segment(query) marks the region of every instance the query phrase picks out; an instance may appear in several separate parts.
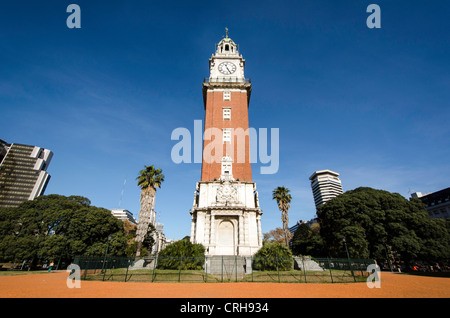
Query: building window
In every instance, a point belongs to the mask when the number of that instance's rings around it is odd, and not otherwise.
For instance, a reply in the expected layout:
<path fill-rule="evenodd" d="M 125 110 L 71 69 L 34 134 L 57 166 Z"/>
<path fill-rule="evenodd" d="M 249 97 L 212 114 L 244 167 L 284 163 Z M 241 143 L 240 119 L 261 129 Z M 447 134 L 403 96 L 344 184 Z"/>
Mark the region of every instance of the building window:
<path fill-rule="evenodd" d="M 221 163 L 221 176 L 232 176 L 232 159 L 228 156 L 226 156 L 222 158 Z"/>
<path fill-rule="evenodd" d="M 229 128 L 224 128 L 223 131 L 223 140 L 224 144 L 226 142 L 231 142 L 231 129 Z"/>
<path fill-rule="evenodd" d="M 223 120 L 231 120 L 231 108 L 223 108 Z"/>
<path fill-rule="evenodd" d="M 223 98 L 224 102 L 226 100 L 231 100 L 231 95 L 230 91 L 224 91 L 223 94 Z"/>

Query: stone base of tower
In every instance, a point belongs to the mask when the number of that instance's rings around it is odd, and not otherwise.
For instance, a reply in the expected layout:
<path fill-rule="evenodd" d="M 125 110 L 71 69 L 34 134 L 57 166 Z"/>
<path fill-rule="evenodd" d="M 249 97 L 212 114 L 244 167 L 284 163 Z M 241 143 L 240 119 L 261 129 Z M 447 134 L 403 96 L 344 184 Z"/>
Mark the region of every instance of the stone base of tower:
<path fill-rule="evenodd" d="M 206 256 L 227 255 L 232 255 L 247 256 L 254 255 L 262 246 L 261 217 L 263 212 L 260 210 L 258 197 L 255 182 L 245 182 L 235 181 L 231 178 L 222 178 L 218 181 L 202 181 L 197 183 L 193 207 L 190 212 L 192 217 L 191 230 L 191 243 L 201 243 L 206 249 Z"/>

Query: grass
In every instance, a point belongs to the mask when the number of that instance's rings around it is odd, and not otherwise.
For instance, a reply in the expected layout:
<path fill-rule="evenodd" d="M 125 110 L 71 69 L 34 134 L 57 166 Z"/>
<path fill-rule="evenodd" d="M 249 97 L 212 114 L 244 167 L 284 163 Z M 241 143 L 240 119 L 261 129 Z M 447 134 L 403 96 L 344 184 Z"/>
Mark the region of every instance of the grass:
<path fill-rule="evenodd" d="M 41 274 L 48 273 L 48 271 L 46 270 L 28 271 L 14 270 L 9 270 L 5 271 L 0 271 L 0 276 L 11 276 L 24 275 L 37 274 Z"/>
<path fill-rule="evenodd" d="M 159 270 L 161 269 L 151 270 L 144 269 L 138 270 L 129 270 L 128 273 L 125 267 L 120 269 L 109 269 L 104 273 L 98 270 L 94 273 L 88 272 L 85 276 L 82 272 L 82 279 L 91 280 L 97 280 L 131 282 L 181 282 L 185 283 L 192 282 L 252 282 L 270 282 L 293 283 L 311 283 L 343 283 L 362 282 L 366 281 L 367 276 L 360 276 L 361 272 L 355 272 L 355 279 L 350 272 L 342 270 L 332 270 L 330 275 L 330 270 L 320 271 L 309 271 L 305 272 L 297 270 L 283 271 L 254 271 L 253 274 L 243 275 L 238 275 L 236 278 L 236 273 L 220 273 L 215 275 L 207 274 L 202 270 Z"/>

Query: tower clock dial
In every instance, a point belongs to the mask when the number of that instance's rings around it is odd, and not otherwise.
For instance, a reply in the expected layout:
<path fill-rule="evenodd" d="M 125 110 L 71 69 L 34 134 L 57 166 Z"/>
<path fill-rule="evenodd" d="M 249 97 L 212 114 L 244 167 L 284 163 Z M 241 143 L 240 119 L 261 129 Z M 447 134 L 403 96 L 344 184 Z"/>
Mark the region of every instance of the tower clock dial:
<path fill-rule="evenodd" d="M 233 74 L 236 70 L 236 65 L 230 62 L 222 62 L 224 63 L 219 64 L 218 69 L 222 74 L 228 75 Z"/>

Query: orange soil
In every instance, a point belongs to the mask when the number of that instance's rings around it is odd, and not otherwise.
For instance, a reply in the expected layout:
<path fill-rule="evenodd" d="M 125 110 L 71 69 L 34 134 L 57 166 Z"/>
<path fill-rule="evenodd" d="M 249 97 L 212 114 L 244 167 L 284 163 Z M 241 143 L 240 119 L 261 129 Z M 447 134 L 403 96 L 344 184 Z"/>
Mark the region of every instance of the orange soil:
<path fill-rule="evenodd" d="M 347 283 L 323 284 L 309 283 L 305 284 L 287 283 L 152 283 L 122 282 L 81 281 L 81 288 L 68 288 L 66 282 L 68 272 L 61 271 L 50 273 L 9 276 L 0 276 L 0 298 L 138 298 L 432 298 L 450 298 L 450 278 L 444 278 L 413 276 L 386 272 L 381 272 L 381 288 L 368 288 L 366 283 Z"/>

